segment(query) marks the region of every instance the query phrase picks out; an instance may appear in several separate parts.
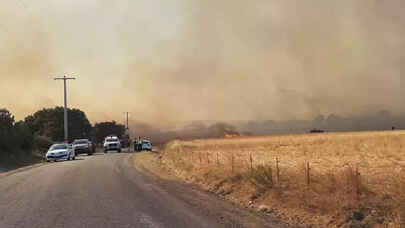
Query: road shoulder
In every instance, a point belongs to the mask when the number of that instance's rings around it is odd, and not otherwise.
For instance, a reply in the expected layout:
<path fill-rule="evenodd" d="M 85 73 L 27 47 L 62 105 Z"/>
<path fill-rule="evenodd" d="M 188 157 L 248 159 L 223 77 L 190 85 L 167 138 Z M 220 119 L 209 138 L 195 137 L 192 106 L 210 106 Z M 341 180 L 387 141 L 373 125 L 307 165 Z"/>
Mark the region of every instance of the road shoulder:
<path fill-rule="evenodd" d="M 140 152 L 132 155 L 131 160 L 133 167 L 138 171 L 150 176 L 157 178 L 166 183 L 173 183 L 165 186 L 177 186 L 176 195 L 191 204 L 199 204 L 201 208 L 206 208 L 221 214 L 223 214 L 218 216 L 222 219 L 227 217 L 235 220 L 236 224 L 242 224 L 241 227 L 295 227 L 287 225 L 277 217 L 272 214 L 258 212 L 234 203 L 214 193 L 203 189 L 197 185 L 186 183 L 181 179 L 176 176 L 162 164 L 160 154 L 155 152 Z M 185 186 L 184 189 L 179 186 Z"/>
<path fill-rule="evenodd" d="M 14 174 L 29 170 L 35 168 L 40 167 L 44 165 L 46 165 L 47 164 L 43 162 L 32 165 L 26 166 L 19 168 L 11 170 L 3 169 L 3 173 L 1 170 L 0 173 L 0 178 L 3 177 L 9 176 Z"/>
<path fill-rule="evenodd" d="M 161 159 L 159 153 L 155 152 L 137 152 L 139 153 L 134 153 L 132 156 L 132 164 L 134 168 L 141 172 L 146 173 L 152 174 L 163 179 L 172 180 L 179 180 L 161 165 Z"/>

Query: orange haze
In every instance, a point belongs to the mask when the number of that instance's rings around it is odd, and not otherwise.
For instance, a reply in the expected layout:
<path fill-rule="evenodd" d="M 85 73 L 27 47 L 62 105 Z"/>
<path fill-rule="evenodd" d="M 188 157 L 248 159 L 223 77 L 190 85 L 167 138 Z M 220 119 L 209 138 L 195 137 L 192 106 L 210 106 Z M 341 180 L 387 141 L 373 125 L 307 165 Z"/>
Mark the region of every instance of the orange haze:
<path fill-rule="evenodd" d="M 62 105 L 62 82 L 52 81 L 53 77 L 68 74 L 76 75 L 78 80 L 69 82 L 69 105 L 84 110 L 92 122 L 115 119 L 123 122 L 125 111 L 130 111 L 133 120 L 161 126 L 180 122 L 198 120 L 250 120 L 311 118 L 320 113 L 348 115 L 386 109 L 394 113 L 405 113 L 404 91 L 405 51 L 405 2 L 400 0 L 380 1 L 376 0 L 358 1 L 293 0 L 289 1 L 265 0 L 244 1 L 240 0 L 180 0 L 166 1 L 160 0 L 120 1 L 96 0 L 88 1 L 70 0 L 52 1 L 48 0 L 38 1 L 18 0 L 3 2 L 0 12 L 0 106 L 8 108 L 20 119 L 41 108 Z"/>

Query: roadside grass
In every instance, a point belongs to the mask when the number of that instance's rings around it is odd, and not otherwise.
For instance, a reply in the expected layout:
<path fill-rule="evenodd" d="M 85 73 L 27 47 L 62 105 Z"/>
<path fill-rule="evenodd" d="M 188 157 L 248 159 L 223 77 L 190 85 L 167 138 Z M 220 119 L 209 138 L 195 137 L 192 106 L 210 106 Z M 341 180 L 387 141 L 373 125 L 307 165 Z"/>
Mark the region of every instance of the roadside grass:
<path fill-rule="evenodd" d="M 268 206 L 273 211 L 286 220 L 302 226 L 329 227 L 339 227 L 352 225 L 357 223 L 371 227 L 400 227 L 405 225 L 405 131 L 400 131 L 385 132 L 359 132 L 316 134 L 288 135 L 183 141 L 176 140 L 168 144 L 163 151 L 161 164 L 170 169 L 177 176 L 188 182 L 195 183 L 232 201 L 251 207 Z"/>
<path fill-rule="evenodd" d="M 168 179 L 172 179 L 176 177 L 169 174 L 161 164 L 161 160 L 159 156 L 156 153 L 147 151 L 141 151 L 143 152 L 138 152 L 133 154 L 132 157 L 132 161 L 133 167 L 140 171 L 145 172 L 149 172 L 153 174 L 162 178 Z"/>

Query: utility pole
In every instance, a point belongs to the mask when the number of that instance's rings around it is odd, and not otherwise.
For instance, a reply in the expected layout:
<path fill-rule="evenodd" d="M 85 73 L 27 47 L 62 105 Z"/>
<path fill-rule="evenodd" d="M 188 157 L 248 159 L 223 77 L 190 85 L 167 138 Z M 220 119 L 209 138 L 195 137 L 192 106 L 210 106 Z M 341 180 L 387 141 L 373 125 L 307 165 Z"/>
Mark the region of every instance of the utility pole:
<path fill-rule="evenodd" d="M 127 143 L 129 152 L 131 152 L 131 139 L 129 129 L 129 112 L 124 112 L 125 115 L 126 113 L 126 136 L 128 141 Z"/>
<path fill-rule="evenodd" d="M 54 80 L 63 80 L 64 82 L 64 133 L 65 143 L 68 143 L 68 123 L 67 106 L 67 94 L 66 81 L 69 80 L 73 80 L 77 79 L 73 77 L 68 77 L 65 75 L 62 77 L 58 78 L 54 78 Z"/>
<path fill-rule="evenodd" d="M 129 112 L 125 112 L 124 114 L 126 114 L 126 129 L 129 130 Z"/>

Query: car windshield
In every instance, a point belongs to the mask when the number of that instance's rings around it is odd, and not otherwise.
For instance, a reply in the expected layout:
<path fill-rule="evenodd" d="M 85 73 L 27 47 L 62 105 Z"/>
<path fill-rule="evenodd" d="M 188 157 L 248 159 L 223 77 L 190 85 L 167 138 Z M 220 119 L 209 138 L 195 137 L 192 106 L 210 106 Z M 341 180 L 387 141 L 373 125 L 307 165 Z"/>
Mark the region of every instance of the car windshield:
<path fill-rule="evenodd" d="M 50 151 L 59 150 L 67 149 L 67 145 L 63 144 L 57 144 L 52 146 L 51 145 Z"/>
<path fill-rule="evenodd" d="M 87 144 L 88 142 L 88 140 L 75 140 L 73 143 L 74 145 L 79 144 Z"/>
<path fill-rule="evenodd" d="M 106 139 L 106 142 L 117 142 L 119 140 L 117 139 Z"/>

